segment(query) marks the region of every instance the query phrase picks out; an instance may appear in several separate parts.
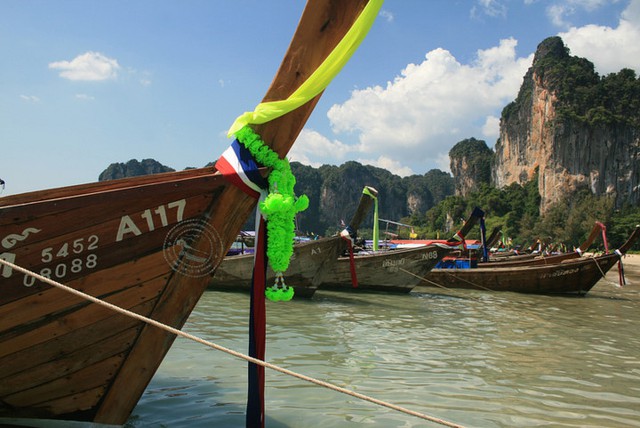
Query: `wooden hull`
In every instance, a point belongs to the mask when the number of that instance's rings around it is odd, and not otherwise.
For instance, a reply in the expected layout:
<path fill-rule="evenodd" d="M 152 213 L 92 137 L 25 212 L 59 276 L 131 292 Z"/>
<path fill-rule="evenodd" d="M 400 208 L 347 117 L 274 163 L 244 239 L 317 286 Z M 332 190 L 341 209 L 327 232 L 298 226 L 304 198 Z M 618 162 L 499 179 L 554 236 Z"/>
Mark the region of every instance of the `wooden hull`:
<path fill-rule="evenodd" d="M 229 184 L 211 168 L 89 184 L 0 198 L 0 258 L 175 328 L 181 328 L 209 283 L 214 272 L 255 206 L 255 200 Z M 175 339 L 173 334 L 88 302 L 0 265 L 0 417 L 58 419 L 115 424 L 124 424 Z M 307 5 L 288 51 L 263 101 L 286 99 L 311 75 L 338 43 L 365 6 L 367 1 L 337 2 L 326 0 L 313 0 Z M 281 158 L 287 153 L 319 99 L 319 95 L 297 109 L 254 129 Z"/>
<path fill-rule="evenodd" d="M 358 285 L 354 287 L 352 283 L 351 272 L 351 263 L 349 257 L 340 257 L 337 262 L 333 271 L 327 272 L 319 288 L 346 291 L 380 291 L 408 293 L 421 282 L 423 277 L 437 264 L 439 260 L 451 251 L 449 247 L 437 245 L 430 245 L 409 249 L 381 251 L 373 254 L 354 256 L 354 262 Z"/>
<path fill-rule="evenodd" d="M 116 305 L 173 326 L 182 326 L 206 286 L 211 274 L 222 258 L 231 240 L 225 233 L 225 227 L 241 228 L 239 219 L 228 226 L 222 219 L 243 206 L 231 203 L 234 191 L 221 176 L 210 168 L 137 179 L 107 182 L 100 186 L 78 186 L 53 191 L 55 198 L 24 202 L 26 195 L 0 199 L 0 233 L 5 258 L 23 267 Z M 74 296 L 4 267 L 2 274 L 0 300 L 0 416 L 22 416 L 121 423 L 125 421 L 172 342 L 172 336 Z M 189 241 L 193 248 L 179 256 L 187 247 L 178 238 L 190 239 L 189 234 L 205 231 L 207 245 Z M 228 206 L 231 213 L 219 209 L 212 213 L 212 207 Z M 205 222 L 202 215 L 211 211 L 212 221 Z M 135 399 L 125 398 L 130 390 L 135 390 Z M 116 393 L 113 385 L 122 387 L 122 393 Z"/>
<path fill-rule="evenodd" d="M 473 289 L 491 291 L 507 291 L 523 293 L 548 294 L 575 294 L 582 295 L 588 293 L 591 289 L 620 259 L 619 255 L 613 253 L 597 257 L 585 257 L 577 259 L 573 259 L 550 265 L 527 265 L 516 267 L 504 267 L 465 269 L 435 269 L 427 274 L 422 286 L 432 286 L 449 289 Z"/>
<path fill-rule="evenodd" d="M 333 270 L 338 258 L 347 246 L 343 238 L 336 236 L 297 244 L 294 248 L 294 254 L 285 275 L 286 283 L 294 287 L 295 293 L 294 297 L 302 297 L 311 298 L 322 281 L 325 272 Z M 209 285 L 209 289 L 235 291 L 250 291 L 251 285 L 253 264 L 254 258 L 253 254 L 226 257 L 217 269 L 213 278 Z M 267 286 L 274 282 L 275 275 L 272 269 L 267 267 Z"/>

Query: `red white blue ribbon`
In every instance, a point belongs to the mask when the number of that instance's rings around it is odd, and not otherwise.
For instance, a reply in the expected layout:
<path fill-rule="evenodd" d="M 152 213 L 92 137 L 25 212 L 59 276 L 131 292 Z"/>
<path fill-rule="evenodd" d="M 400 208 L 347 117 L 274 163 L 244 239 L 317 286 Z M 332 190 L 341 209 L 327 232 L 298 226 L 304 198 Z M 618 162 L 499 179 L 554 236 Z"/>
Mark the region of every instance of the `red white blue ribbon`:
<path fill-rule="evenodd" d="M 226 151 L 221 156 L 216 163 L 215 168 L 225 176 L 225 178 L 248 195 L 256 199 L 268 189 L 268 184 L 267 179 L 260 174 L 258 166 L 250 152 L 236 139 Z"/>
<path fill-rule="evenodd" d="M 253 273 L 252 277 L 249 328 L 249 355 L 264 362 L 266 343 L 266 310 L 265 299 L 267 258 L 266 251 L 266 232 L 265 221 L 259 211 L 256 217 L 256 236 Z M 216 168 L 229 181 L 248 195 L 258 200 L 266 198 L 268 187 L 268 181 L 260 173 L 258 165 L 249 151 L 236 139 L 215 164 Z M 246 421 L 246 427 L 264 427 L 265 411 L 264 401 L 265 373 L 264 367 L 253 363 L 248 363 L 248 391 Z"/>

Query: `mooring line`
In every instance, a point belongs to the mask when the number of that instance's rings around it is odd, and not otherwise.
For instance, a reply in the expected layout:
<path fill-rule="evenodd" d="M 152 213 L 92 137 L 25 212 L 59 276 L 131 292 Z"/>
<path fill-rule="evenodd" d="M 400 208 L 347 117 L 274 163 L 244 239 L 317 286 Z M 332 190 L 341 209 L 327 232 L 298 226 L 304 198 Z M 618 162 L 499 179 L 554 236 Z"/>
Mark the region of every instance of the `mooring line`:
<path fill-rule="evenodd" d="M 112 310 L 123 315 L 128 316 L 171 333 L 188 339 L 247 361 L 302 380 L 311 383 L 366 401 L 403 413 L 445 426 L 457 428 L 464 428 L 464 426 L 399 406 L 317 379 L 307 376 L 249 356 L 198 337 L 136 313 L 112 304 L 31 271 L 0 258 L 0 263 L 18 271 L 33 277 L 45 283 Z"/>
<path fill-rule="evenodd" d="M 593 260 L 601 274 L 602 279 L 606 280 L 604 281 L 611 284 L 617 288 L 619 288 L 623 286 L 621 284 L 617 284 L 607 278 L 606 277 L 606 273 L 603 271 L 595 257 L 592 256 L 591 259 Z M 622 263 L 622 258 L 621 254 L 619 250 L 615 250 L 616 253 L 619 257 L 619 263 Z"/>
<path fill-rule="evenodd" d="M 447 290 L 453 290 L 453 289 L 437 283 L 428 279 L 425 277 L 421 277 L 402 268 L 399 269 L 407 273 L 433 285 Z M 441 269 L 447 274 L 453 276 L 458 280 L 465 282 L 473 286 L 486 291 L 495 291 L 491 289 L 472 282 L 456 276 L 447 271 L 450 269 Z M 454 270 L 456 269 L 451 269 Z"/>
<path fill-rule="evenodd" d="M 447 291 L 453 290 L 443 285 L 437 283 L 426 278 L 427 277 L 422 277 L 418 275 L 403 268 L 398 269 L 402 271 L 425 282 L 427 282 L 433 285 L 434 286 L 441 288 Z"/>

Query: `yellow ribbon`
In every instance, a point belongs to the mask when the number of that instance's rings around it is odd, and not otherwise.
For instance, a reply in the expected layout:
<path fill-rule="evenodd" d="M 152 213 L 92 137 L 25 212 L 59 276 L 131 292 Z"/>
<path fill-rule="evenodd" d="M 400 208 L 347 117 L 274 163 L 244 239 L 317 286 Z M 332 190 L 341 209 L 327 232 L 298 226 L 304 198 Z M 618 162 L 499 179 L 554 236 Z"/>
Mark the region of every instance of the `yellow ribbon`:
<path fill-rule="evenodd" d="M 369 191 L 367 187 L 363 188 L 363 193 L 373 198 L 374 202 L 374 208 L 373 231 L 373 250 L 376 251 L 378 250 L 379 233 L 378 218 L 378 200 L 377 196 L 373 194 Z"/>
<path fill-rule="evenodd" d="M 239 116 L 232 125 L 228 132 L 228 138 L 244 126 L 250 124 L 262 124 L 268 122 L 294 110 L 311 100 L 325 89 L 330 82 L 340 71 L 355 51 L 370 29 L 382 5 L 383 0 L 371 0 L 363 10 L 358 18 L 344 37 L 318 68 L 314 72 L 298 89 L 285 100 L 265 102 L 258 104 L 253 112 L 246 112 Z"/>

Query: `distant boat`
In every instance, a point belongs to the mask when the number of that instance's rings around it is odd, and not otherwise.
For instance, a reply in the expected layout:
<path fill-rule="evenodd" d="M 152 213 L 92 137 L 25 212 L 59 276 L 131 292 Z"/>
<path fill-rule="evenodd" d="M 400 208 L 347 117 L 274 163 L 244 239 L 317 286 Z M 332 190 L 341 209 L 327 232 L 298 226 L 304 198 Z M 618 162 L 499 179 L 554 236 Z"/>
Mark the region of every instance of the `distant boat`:
<path fill-rule="evenodd" d="M 485 214 L 476 207 L 461 229 L 450 240 L 400 249 L 387 249 L 369 252 L 365 251 L 356 255 L 352 258 L 345 256 L 339 258 L 334 269 L 326 273 L 319 288 L 323 289 L 347 291 L 379 291 L 407 293 L 420 284 L 424 276 L 446 255 L 451 253 L 469 231 Z"/>
<path fill-rule="evenodd" d="M 601 222 L 596 222 L 592 230 L 585 241 L 574 251 L 549 254 L 544 254 L 536 253 L 510 256 L 503 259 L 491 259 L 486 262 L 479 262 L 478 267 L 486 268 L 493 267 L 513 267 L 539 265 L 555 264 L 567 260 L 581 257 L 587 251 L 594 241 L 600 231 L 605 239 L 605 246 L 608 250 L 606 239 L 604 232 L 604 226 Z"/>
<path fill-rule="evenodd" d="M 377 190 L 367 186 L 368 192 L 362 194 L 359 205 L 345 232 L 354 236 L 339 235 L 302 242 L 294 245 L 294 254 L 287 269 L 286 278 L 287 284 L 293 286 L 297 297 L 311 298 L 318 287 L 323 281 L 324 276 L 334 269 L 339 256 L 348 249 L 347 239 L 353 239 L 363 219 L 370 210 L 373 200 L 371 195 L 377 195 Z M 252 271 L 254 260 L 254 254 L 246 254 L 244 255 L 234 255 L 225 257 L 212 278 L 209 288 L 215 290 L 249 291 L 251 287 Z M 267 270 L 267 280 L 273 282 L 276 276 L 270 266 Z"/>
<path fill-rule="evenodd" d="M 472 289 L 490 291 L 506 291 L 524 293 L 547 294 L 570 294 L 585 295 L 614 266 L 636 241 L 640 232 L 640 226 L 637 226 L 626 242 L 614 252 L 592 257 L 584 256 L 565 260 L 550 264 L 523 264 L 516 266 L 510 265 L 510 262 L 500 262 L 492 263 L 491 267 L 482 267 L 467 269 L 433 269 L 426 276 L 420 286 L 430 286 L 445 289 Z"/>
<path fill-rule="evenodd" d="M 257 201 L 229 182 L 212 167 L 177 172 L 123 179 L 34 192 L 0 198 L 0 259 L 7 263 L 0 264 L 0 424 L 13 425 L 51 419 L 119 425 L 125 423 L 174 340 L 175 335 L 78 297 L 51 285 L 42 283 L 20 269 L 25 268 L 116 305 L 178 329 L 182 327 Z M 368 3 L 364 0 L 343 1 L 309 0 L 289 49 L 263 101 L 287 100 L 333 52 Z M 251 127 L 281 159 L 286 155 L 316 104 L 324 87 L 324 83 L 294 110 L 268 122 L 250 121 Z M 360 41 L 358 36 L 349 46 L 352 52 Z M 296 95 L 295 101 L 306 99 Z"/>
<path fill-rule="evenodd" d="M 438 262 L 445 255 L 450 253 L 453 248 L 444 244 L 432 244 L 414 248 L 381 250 L 376 252 L 366 252 L 356 255 L 353 260 L 353 267 L 349 256 L 344 256 L 339 258 L 333 270 L 326 272 L 319 288 L 323 290 L 358 291 L 376 291 L 408 293 L 420 283 L 422 279 Z M 357 280 L 355 285 L 352 281 L 352 269 L 355 270 Z"/>

